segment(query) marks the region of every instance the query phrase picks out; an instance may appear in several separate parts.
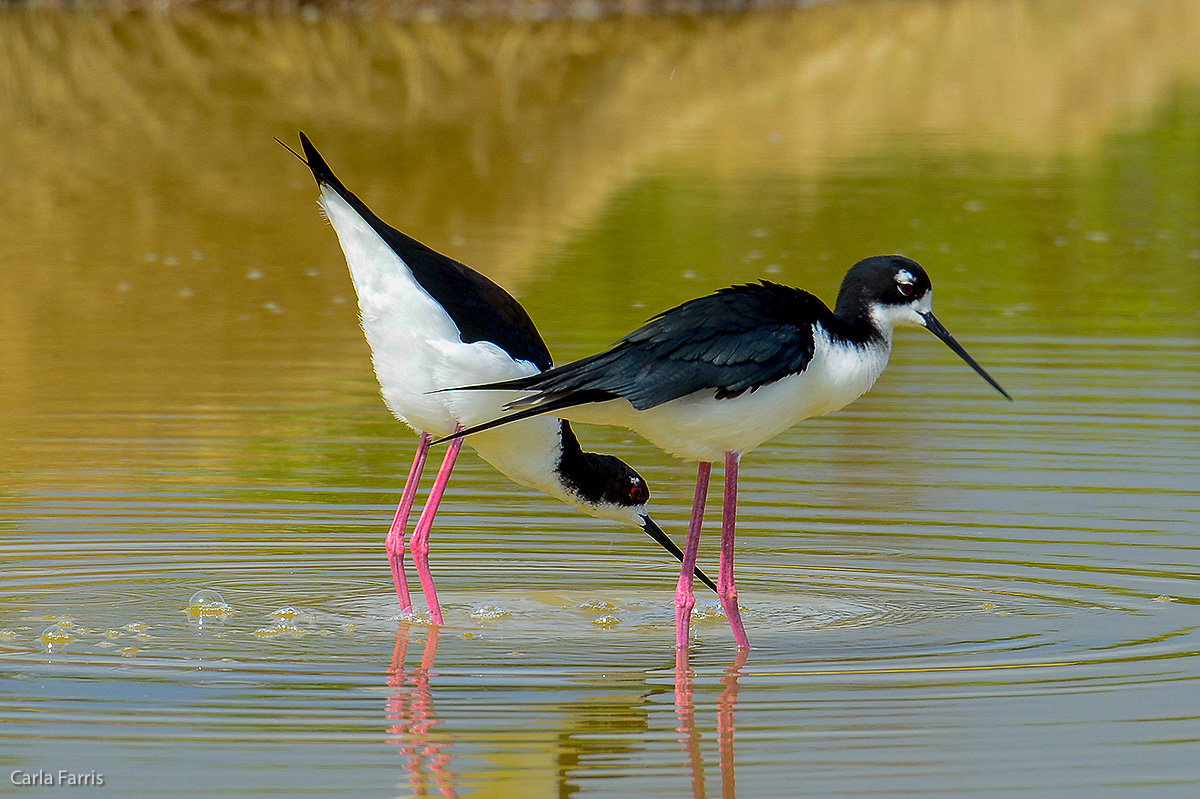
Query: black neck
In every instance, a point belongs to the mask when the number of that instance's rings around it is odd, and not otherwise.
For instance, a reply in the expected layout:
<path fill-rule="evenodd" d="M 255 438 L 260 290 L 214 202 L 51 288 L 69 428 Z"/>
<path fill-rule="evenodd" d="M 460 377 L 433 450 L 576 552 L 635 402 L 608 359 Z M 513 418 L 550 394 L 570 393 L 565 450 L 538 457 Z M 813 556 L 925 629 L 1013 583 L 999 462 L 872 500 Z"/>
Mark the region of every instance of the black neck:
<path fill-rule="evenodd" d="M 606 494 L 624 479 L 624 471 L 629 469 L 618 459 L 612 456 L 583 451 L 568 421 L 560 419 L 561 429 L 562 453 L 556 469 L 564 485 L 590 504 L 600 504 L 606 501 Z"/>

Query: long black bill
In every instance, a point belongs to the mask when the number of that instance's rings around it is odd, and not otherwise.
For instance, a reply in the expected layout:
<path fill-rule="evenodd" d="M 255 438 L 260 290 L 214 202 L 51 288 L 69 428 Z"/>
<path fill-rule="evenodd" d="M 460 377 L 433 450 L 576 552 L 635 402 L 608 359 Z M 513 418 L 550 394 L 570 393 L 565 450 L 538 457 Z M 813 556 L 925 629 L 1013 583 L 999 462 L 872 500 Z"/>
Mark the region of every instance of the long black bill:
<path fill-rule="evenodd" d="M 924 326 L 944 343 L 1002 395 L 1011 401 L 1011 396 L 988 374 L 986 370 L 975 361 L 936 318 L 931 312 L 919 314 L 924 321 Z"/>
<path fill-rule="evenodd" d="M 643 529 L 648 535 L 682 563 L 683 559 L 683 553 L 669 536 L 663 531 L 646 515 L 642 515 Z M 705 585 L 715 592 L 717 591 L 716 584 L 697 566 L 694 571 L 695 577 L 699 578 Z"/>

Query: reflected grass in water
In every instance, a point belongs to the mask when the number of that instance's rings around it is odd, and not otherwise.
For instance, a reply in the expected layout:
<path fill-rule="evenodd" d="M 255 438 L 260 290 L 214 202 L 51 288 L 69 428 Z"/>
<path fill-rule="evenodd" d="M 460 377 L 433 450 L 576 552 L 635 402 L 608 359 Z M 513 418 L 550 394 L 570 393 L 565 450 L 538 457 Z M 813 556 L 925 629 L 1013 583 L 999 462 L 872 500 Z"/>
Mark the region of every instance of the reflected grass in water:
<path fill-rule="evenodd" d="M 0 182 L 13 198 L 1 237 L 0 550 L 7 569 L 0 595 L 1 748 L 13 765 L 102 769 L 122 795 L 285 793 L 670 796 L 939 793 L 1191 795 L 1195 786 L 1196 577 L 1197 364 L 1197 6 L 1185 2 L 1039 4 L 984 2 L 841 3 L 762 14 L 530 24 L 22 14 L 0 14 L 7 169 Z M 702 597 L 689 673 L 677 676 L 671 649 L 673 567 L 639 539 L 506 483 L 473 458 L 461 462 L 432 558 L 452 623 L 439 634 L 395 618 L 381 540 L 414 444 L 380 405 L 340 254 L 316 215 L 311 181 L 274 142 L 308 129 L 383 215 L 518 292 L 561 361 L 599 349 L 655 312 L 722 284 L 768 277 L 831 296 L 847 264 L 869 252 L 902 250 L 930 267 L 940 316 L 1019 400 L 1002 406 L 927 336 L 899 336 L 893 363 L 874 392 L 835 417 L 807 422 L 761 449 L 745 468 L 738 574 L 755 649 L 738 665 L 723 617 Z M 656 515 L 680 534 L 695 472 L 620 431 L 587 429 L 585 444 L 626 457 L 654 483 Z M 199 625 L 186 607 L 197 590 L 218 590 L 237 612 Z M 568 308 L 564 285 L 589 299 Z M 42 641 L 52 626 L 71 641 Z"/>

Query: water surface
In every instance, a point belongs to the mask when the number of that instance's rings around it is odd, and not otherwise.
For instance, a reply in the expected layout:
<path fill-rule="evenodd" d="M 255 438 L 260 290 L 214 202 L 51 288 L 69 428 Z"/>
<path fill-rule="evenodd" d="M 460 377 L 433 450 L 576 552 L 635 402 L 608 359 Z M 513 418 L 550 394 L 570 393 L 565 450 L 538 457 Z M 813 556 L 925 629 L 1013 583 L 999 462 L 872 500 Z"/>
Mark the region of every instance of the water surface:
<path fill-rule="evenodd" d="M 1189 3 L 996 2 L 844 3 L 732 16 L 530 23 L 9 14 L 0 17 L 5 212 L 0 243 L 0 558 L 0 774 L 98 774 L 113 795 L 841 796 L 858 795 L 1194 796 L 1200 779 L 1196 538 L 1200 517 L 1200 9 Z M 801 424 L 744 459 L 737 574 L 752 651 L 739 658 L 714 597 L 700 596 L 688 674 L 674 670 L 672 566 L 640 532 L 590 518 L 506 481 L 473 456 L 461 458 L 435 531 L 433 562 L 448 626 L 399 617 L 381 544 L 416 442 L 382 407 L 357 322 L 352 286 L 306 170 L 272 140 L 291 142 L 306 130 L 342 178 L 389 222 L 490 275 L 523 300 L 560 363 L 594 351 L 668 306 L 729 283 L 764 278 L 806 287 L 831 302 L 844 269 L 863 255 L 902 251 L 929 268 L 938 316 L 1017 399 L 1008 404 L 922 330 L 899 332 L 892 364 L 871 394 L 834 416 Z M 584 446 L 624 457 L 651 482 L 655 518 L 681 541 L 695 472 L 624 431 L 584 428 Z M 200 590 L 218 591 L 233 613 L 192 616 L 188 601 Z M 82 796 L 83 788 L 40 786 L 30 796 Z M 700 556 L 715 571 L 715 514 Z"/>

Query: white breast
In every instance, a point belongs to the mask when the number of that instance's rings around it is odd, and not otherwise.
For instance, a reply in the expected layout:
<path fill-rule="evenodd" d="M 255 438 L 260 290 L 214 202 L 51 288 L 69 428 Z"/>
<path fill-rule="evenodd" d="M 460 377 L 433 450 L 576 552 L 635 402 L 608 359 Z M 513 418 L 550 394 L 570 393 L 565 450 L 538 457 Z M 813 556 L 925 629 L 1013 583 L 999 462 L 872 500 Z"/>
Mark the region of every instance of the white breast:
<path fill-rule="evenodd" d="M 817 328 L 814 357 L 804 372 L 731 398 L 717 400 L 713 389 L 698 392 L 644 411 L 636 411 L 625 399 L 574 408 L 562 414 L 572 420 L 629 427 L 668 453 L 690 460 L 721 461 L 726 451 L 747 452 L 805 419 L 839 410 L 870 389 L 886 365 L 890 351 L 890 339 L 862 348 L 833 343 L 821 328 Z"/>
<path fill-rule="evenodd" d="M 494 382 L 534 374 L 538 367 L 526 361 L 516 361 L 492 342 L 462 343 L 458 328 L 443 308 L 421 287 L 406 264 L 360 215 L 333 190 L 323 186 L 320 202 L 339 239 L 346 258 L 358 298 L 362 328 L 371 349 L 373 364 L 386 404 L 396 416 L 415 429 L 437 436 L 449 435 L 460 422 L 465 427 L 501 416 L 504 404 L 520 395 L 506 392 L 460 392 L 430 393 L 467 384 Z M 555 470 L 561 453 L 560 422 L 554 417 L 530 419 L 469 437 L 469 443 L 482 458 L 517 483 L 563 498 L 567 496 Z"/>
<path fill-rule="evenodd" d="M 450 434 L 458 422 L 468 425 L 495 417 L 503 406 L 501 395 L 456 405 L 456 395 L 430 393 L 471 383 L 509 379 L 535 373 L 538 368 L 527 362 L 515 360 L 491 342 L 462 343 L 457 326 L 443 308 L 421 287 L 406 264 L 353 208 L 331 188 L 323 186 L 320 202 L 339 239 L 348 264 L 358 299 L 361 326 L 371 349 L 373 364 L 385 402 L 396 416 L 414 428 L 439 436 Z"/>

